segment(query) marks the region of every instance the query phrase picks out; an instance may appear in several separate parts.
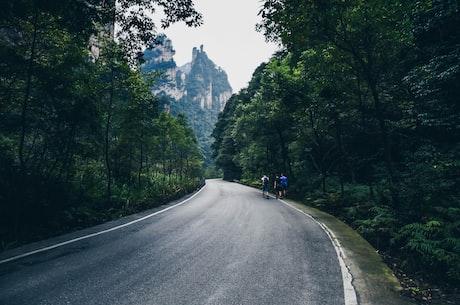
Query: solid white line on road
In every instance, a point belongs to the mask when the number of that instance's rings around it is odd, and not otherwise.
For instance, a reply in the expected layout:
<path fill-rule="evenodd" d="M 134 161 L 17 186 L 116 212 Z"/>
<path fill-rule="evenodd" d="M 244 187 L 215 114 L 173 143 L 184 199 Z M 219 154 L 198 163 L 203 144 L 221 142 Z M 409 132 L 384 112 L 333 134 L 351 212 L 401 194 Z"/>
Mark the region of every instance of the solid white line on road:
<path fill-rule="evenodd" d="M 15 256 L 5 259 L 1 260 L 0 264 L 6 263 L 35 254 L 50 250 L 66 245 L 90 238 L 107 233 L 126 227 L 133 224 L 147 219 L 177 207 L 185 203 L 193 198 L 201 192 L 206 186 L 205 184 L 201 189 L 190 197 L 174 205 L 164 209 L 145 216 L 141 218 L 132 221 L 112 228 L 101 231 L 73 239 L 49 246 Z"/>
<path fill-rule="evenodd" d="M 312 216 L 301 210 L 291 205 L 283 200 L 279 200 L 284 204 L 297 211 L 305 215 L 310 218 L 314 221 L 325 231 L 332 243 L 336 251 L 339 262 L 341 268 L 342 278 L 344 289 L 344 295 L 345 305 L 358 305 L 357 297 L 356 292 L 353 285 L 353 277 L 349 269 L 346 265 L 344 260 L 345 256 L 339 241 L 329 229 L 322 223 L 313 218 Z"/>

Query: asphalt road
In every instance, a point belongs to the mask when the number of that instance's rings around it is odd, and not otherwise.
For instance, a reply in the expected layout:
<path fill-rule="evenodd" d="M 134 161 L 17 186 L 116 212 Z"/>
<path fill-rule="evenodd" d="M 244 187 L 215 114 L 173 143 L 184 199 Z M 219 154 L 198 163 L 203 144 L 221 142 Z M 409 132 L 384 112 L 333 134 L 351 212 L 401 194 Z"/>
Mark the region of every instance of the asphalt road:
<path fill-rule="evenodd" d="M 346 305 L 341 270 L 336 250 L 327 234 L 315 221 L 296 210 L 275 199 L 265 200 L 258 191 L 238 184 L 214 180 L 209 180 L 205 188 L 185 203 L 132 224 L 30 255 L 0 264 L 0 305 L 22 304 L 132 304 L 191 305 L 218 304 L 255 305 L 259 304 L 278 305 L 284 304 L 333 305 Z"/>

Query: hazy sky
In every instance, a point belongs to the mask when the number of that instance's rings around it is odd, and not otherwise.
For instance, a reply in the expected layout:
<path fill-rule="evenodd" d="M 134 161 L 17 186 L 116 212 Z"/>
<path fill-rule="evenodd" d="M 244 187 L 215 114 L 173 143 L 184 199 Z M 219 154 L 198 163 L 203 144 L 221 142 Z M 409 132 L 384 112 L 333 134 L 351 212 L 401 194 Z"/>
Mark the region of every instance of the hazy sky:
<path fill-rule="evenodd" d="M 263 34 L 255 31 L 255 26 L 261 19 L 258 13 L 262 4 L 259 0 L 193 0 L 196 10 L 203 14 L 204 24 L 198 28 L 188 27 L 181 23 L 175 24 L 163 31 L 172 41 L 173 46 L 176 51 L 174 58 L 178 66 L 191 61 L 193 47 L 204 46 L 204 50 L 213 62 L 225 70 L 234 93 L 247 86 L 255 69 L 263 62 L 267 62 L 277 49 L 276 45 L 272 43 L 266 43 Z"/>

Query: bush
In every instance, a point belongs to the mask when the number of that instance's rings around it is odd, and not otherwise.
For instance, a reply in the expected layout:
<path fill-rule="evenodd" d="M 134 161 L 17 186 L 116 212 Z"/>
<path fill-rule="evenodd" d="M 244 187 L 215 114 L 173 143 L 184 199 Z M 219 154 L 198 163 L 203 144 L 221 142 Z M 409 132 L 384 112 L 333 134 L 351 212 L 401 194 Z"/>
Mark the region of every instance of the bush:
<path fill-rule="evenodd" d="M 404 266 L 413 272 L 419 272 L 439 280 L 445 280 L 447 275 L 447 280 L 454 282 L 460 283 L 460 238 L 458 234 L 460 227 L 460 221 L 458 220 L 452 223 L 437 219 L 431 219 L 423 223 L 413 223 L 403 226 L 391 241 L 394 248 L 403 253 L 398 253 L 400 257 L 404 257 Z M 458 208 L 453 214 L 459 215 Z"/>

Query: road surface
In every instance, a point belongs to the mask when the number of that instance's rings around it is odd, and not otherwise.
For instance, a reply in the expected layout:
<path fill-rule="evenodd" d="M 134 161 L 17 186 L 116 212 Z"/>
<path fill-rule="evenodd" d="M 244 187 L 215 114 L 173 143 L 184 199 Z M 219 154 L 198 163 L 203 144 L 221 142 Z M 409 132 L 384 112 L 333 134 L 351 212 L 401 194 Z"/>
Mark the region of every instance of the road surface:
<path fill-rule="evenodd" d="M 322 305 L 346 305 L 341 270 L 336 250 L 326 232 L 309 217 L 273 198 L 269 200 L 262 198 L 260 191 L 237 184 L 216 180 L 208 180 L 205 188 L 185 203 L 132 224 L 89 237 L 85 237 L 54 248 L 0 263 L 0 305 L 27 304 L 110 304 L 213 305 L 256 305 L 260 304 L 275 305 L 287 304 Z"/>

